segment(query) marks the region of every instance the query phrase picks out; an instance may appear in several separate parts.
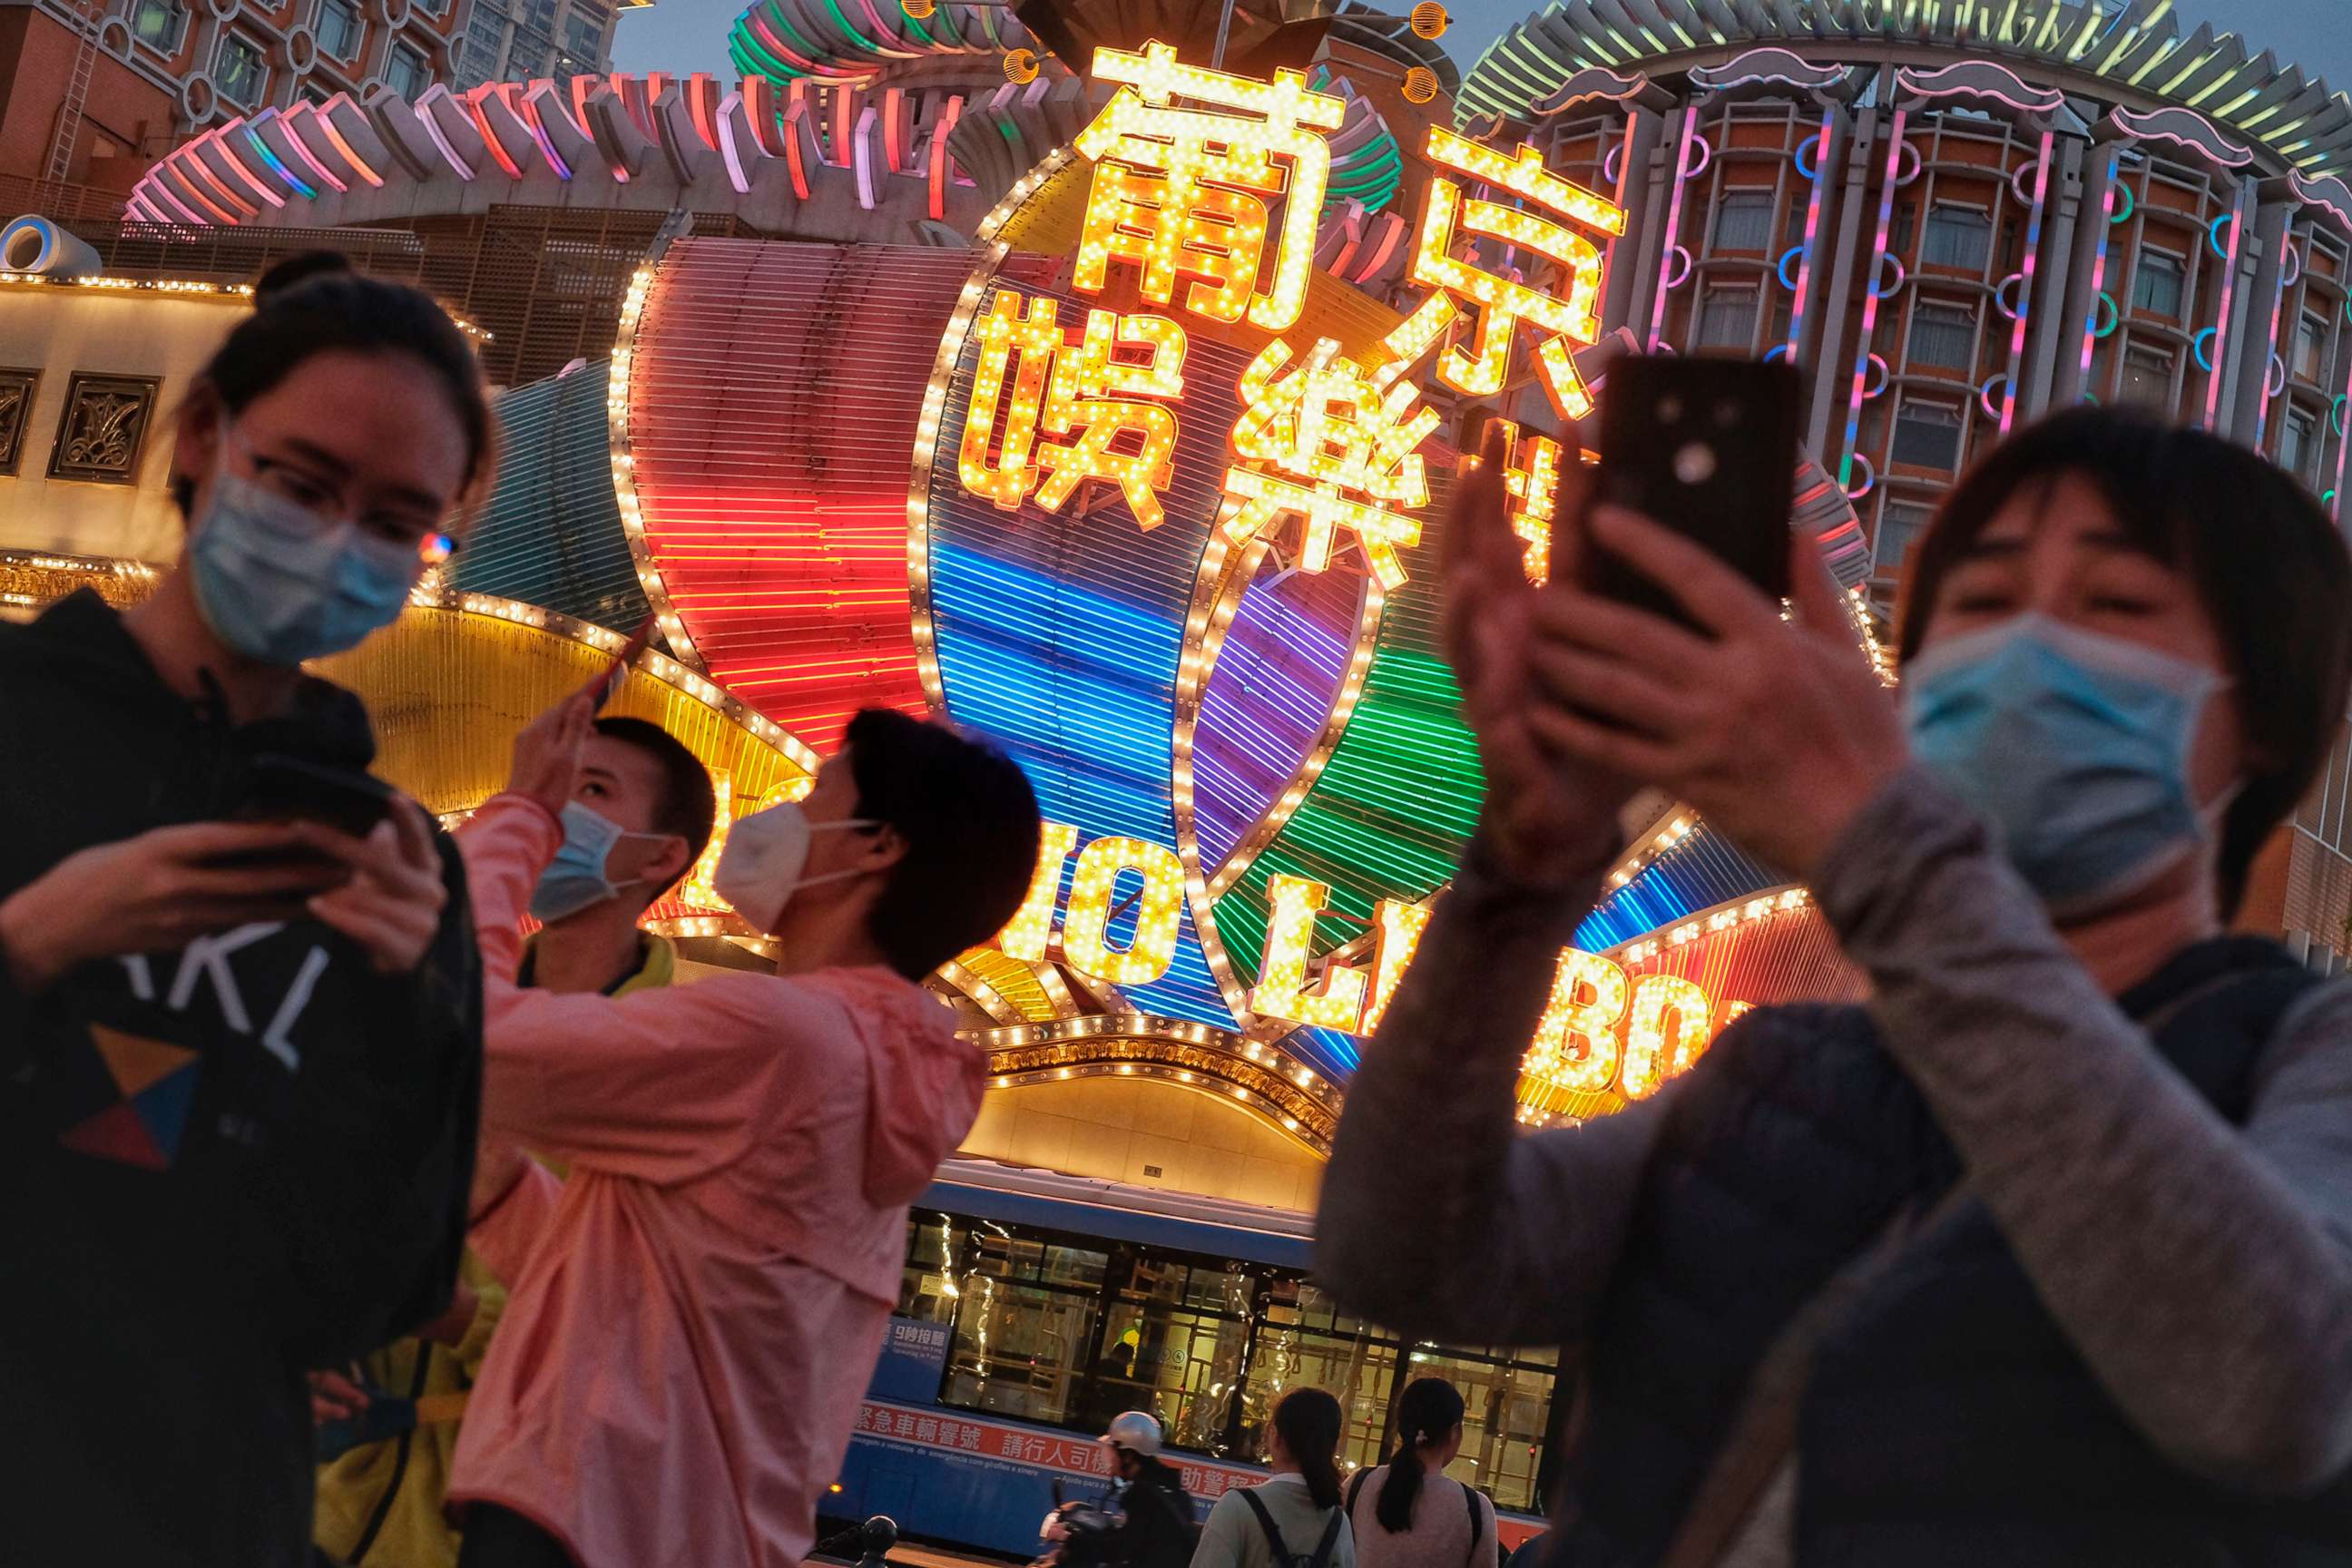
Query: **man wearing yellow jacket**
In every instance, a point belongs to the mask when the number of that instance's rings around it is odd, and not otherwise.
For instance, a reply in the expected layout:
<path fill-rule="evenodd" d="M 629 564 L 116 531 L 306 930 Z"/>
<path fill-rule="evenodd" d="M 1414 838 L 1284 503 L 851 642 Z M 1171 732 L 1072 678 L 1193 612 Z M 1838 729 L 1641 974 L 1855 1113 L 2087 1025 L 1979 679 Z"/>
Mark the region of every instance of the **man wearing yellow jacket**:
<path fill-rule="evenodd" d="M 659 727 L 637 719 L 604 719 L 586 743 L 576 797 L 563 812 L 564 841 L 534 893 L 530 912 L 543 923 L 523 963 L 520 983 L 562 993 L 625 994 L 672 984 L 677 956 L 670 942 L 638 931 L 641 913 L 699 859 L 712 831 L 715 810 L 710 776 L 690 752 Z M 397 1342 L 365 1359 L 359 1370 L 379 1402 L 373 1419 L 351 1381 L 334 1373 L 314 1379 L 318 1412 L 384 1434 L 331 1458 L 318 1469 L 314 1541 L 331 1560 L 355 1568 L 455 1568 L 460 1537 L 443 1519 L 443 1504 L 464 1405 L 506 1301 L 506 1289 L 469 1250 L 452 1312 L 421 1337 Z M 500 1194 L 476 1194 L 478 1215 Z"/>

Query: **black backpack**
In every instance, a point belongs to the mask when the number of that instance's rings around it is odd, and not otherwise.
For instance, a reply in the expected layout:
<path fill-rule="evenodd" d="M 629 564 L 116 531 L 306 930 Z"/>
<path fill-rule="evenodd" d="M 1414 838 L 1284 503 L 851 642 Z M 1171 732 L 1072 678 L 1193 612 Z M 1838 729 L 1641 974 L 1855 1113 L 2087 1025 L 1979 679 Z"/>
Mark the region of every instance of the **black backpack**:
<path fill-rule="evenodd" d="M 1470 1524 L 1470 1544 L 1465 1559 L 1465 1564 L 1475 1563 L 1483 1536 L 1483 1516 L 1479 1508 L 1477 1492 L 1467 1483 L 1456 1481 L 1465 1500 Z M 1344 1510 L 1351 1518 L 1364 1485 L 1371 1472 L 1368 1470 L 1360 1470 L 1350 1481 L 1344 1500 Z"/>
<path fill-rule="evenodd" d="M 1271 1515 L 1253 1489 L 1242 1489 L 1239 1494 L 1256 1519 L 1267 1540 L 1273 1557 L 1274 1568 L 1327 1568 L 1334 1551 L 1341 1526 L 1346 1517 L 1346 1510 L 1335 1508 L 1315 1551 L 1310 1554 L 1295 1553 L 1289 1550 Z"/>

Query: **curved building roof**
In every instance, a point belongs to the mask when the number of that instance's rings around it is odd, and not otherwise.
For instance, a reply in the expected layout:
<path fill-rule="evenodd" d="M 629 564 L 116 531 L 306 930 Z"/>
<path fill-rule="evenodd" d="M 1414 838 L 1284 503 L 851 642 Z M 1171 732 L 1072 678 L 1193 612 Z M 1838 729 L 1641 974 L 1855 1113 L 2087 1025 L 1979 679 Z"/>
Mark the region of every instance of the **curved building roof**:
<path fill-rule="evenodd" d="M 1493 114 L 1524 121 L 1569 78 L 1590 68 L 1656 73 L 1718 64 L 1759 46 L 1783 46 L 1807 57 L 1923 63 L 1948 62 L 1957 50 L 1999 60 L 2030 79 L 2136 110 L 2180 106 L 2203 114 L 2263 150 L 2280 166 L 2316 176 L 2352 170 L 2352 101 L 2268 52 L 2254 53 L 2241 37 L 2203 26 L 2185 36 L 2168 0 L 1559 0 L 1510 30 L 1474 67 L 1456 102 L 1463 121 Z"/>

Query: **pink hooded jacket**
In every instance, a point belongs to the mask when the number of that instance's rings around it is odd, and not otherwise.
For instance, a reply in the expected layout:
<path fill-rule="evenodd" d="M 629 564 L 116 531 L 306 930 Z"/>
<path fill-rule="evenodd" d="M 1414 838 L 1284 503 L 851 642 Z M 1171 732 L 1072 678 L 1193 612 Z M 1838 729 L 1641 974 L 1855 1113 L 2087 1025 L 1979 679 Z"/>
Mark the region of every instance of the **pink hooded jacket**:
<path fill-rule="evenodd" d="M 485 964 L 484 1136 L 569 1164 L 563 1182 L 537 1164 L 474 1226 L 473 1245 L 511 1289 L 505 1319 L 472 1396 L 455 1459 L 451 1502 L 493 1501 L 534 1520 L 562 1540 L 580 1568 L 788 1568 L 805 1555 L 818 1500 L 835 1477 L 900 1284 L 908 1206 L 974 1121 L 986 1077 L 982 1053 L 953 1037 L 950 1015 L 920 988 L 883 969 L 833 970 L 791 978 L 732 972 L 682 987 L 610 997 L 518 989 L 519 922 L 537 877 L 562 838 L 558 822 L 534 802 L 501 795 L 460 833 Z"/>

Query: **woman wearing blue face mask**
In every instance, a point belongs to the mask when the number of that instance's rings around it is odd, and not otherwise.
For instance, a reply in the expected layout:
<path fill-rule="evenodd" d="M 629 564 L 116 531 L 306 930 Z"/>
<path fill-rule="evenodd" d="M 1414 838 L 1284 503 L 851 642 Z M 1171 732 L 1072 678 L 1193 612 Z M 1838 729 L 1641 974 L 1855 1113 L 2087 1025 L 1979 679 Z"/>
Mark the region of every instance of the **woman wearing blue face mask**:
<path fill-rule="evenodd" d="M 120 616 L 86 593 L 0 638 L 0 805 L 12 827 L 0 855 L 0 1240 L 18 1262 L 0 1297 L 0 1383 L 18 1436 L 7 1462 L 11 1552 L 25 1562 L 287 1564 L 302 1561 L 310 1530 L 310 1415 L 305 1369 L 343 1362 L 441 1314 L 449 1303 L 466 1215 L 480 1071 L 479 969 L 457 855 L 412 801 L 393 796 L 363 837 L 310 821 L 264 781 L 294 775 L 331 795 L 363 799 L 373 736 L 357 699 L 301 671 L 302 661 L 348 648 L 393 620 L 491 460 L 489 417 L 471 348 L 425 295 L 306 258 L 263 279 L 253 310 L 196 378 L 180 416 L 172 483 L 189 528 L 184 557 L 149 601 Z"/>
<path fill-rule="evenodd" d="M 2321 984 L 2272 943 L 2227 935 L 2258 853 L 2313 782 L 2342 728 L 2352 670 L 2352 562 L 2310 497 L 2252 453 L 2123 413 L 2084 409 L 2018 436 L 1963 482 L 1916 552 L 1903 636 L 1899 705 L 1866 668 L 1810 543 L 1800 543 L 1795 619 L 1700 550 L 1635 515 L 1597 510 L 1591 538 L 1675 592 L 1696 630 L 1564 587 L 1527 589 L 1497 482 L 1470 479 L 1458 501 L 1452 646 L 1491 784 L 1487 817 L 1351 1090 L 1324 1190 L 1318 1268 L 1349 1306 L 1412 1335 L 1484 1342 L 1588 1342 L 1590 1431 L 1554 1564 L 2174 1565 L 2352 1560 L 2352 990 Z M 1670 790 L 1735 842 L 1806 882 L 1874 994 L 1869 1008 L 1766 1008 L 1729 1027 L 1688 1074 L 1621 1113 L 1575 1130 L 1515 1139 L 1513 1088 L 1554 969 L 1619 850 L 1618 814 L 1637 784 Z"/>

